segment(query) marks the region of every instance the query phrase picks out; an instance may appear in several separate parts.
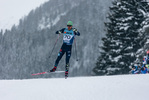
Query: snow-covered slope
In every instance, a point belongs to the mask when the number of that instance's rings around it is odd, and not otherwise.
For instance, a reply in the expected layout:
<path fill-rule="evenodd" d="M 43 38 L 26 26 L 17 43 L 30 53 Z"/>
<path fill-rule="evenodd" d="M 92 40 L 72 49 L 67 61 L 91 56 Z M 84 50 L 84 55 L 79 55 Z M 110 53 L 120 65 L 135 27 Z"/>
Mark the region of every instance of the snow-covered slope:
<path fill-rule="evenodd" d="M 11 29 L 12 25 L 16 24 L 17 26 L 19 22 L 19 18 L 20 19 L 26 15 L 33 9 L 34 9 L 39 6 L 43 3 L 47 1 L 50 1 L 48 0 L 0 0 L 0 8 L 1 6 L 0 12 L 1 16 L 0 14 L 0 29 Z"/>
<path fill-rule="evenodd" d="M 149 89 L 149 75 L 126 75 L 120 76 L 122 75 L 118 76 L 112 76 L 92 77 L 82 77 L 63 79 L 65 78 L 53 79 L 42 79 L 22 80 L 1 80 L 0 83 L 0 99 L 3 100 L 143 100 L 144 97 L 147 100 L 148 98 L 147 94 Z"/>

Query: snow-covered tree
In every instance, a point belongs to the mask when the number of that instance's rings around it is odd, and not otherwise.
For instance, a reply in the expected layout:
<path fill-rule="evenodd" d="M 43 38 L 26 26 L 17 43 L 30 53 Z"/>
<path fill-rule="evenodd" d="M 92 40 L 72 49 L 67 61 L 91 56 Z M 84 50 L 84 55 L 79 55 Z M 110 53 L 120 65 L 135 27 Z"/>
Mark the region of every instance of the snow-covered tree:
<path fill-rule="evenodd" d="M 140 31 L 139 35 L 140 39 L 141 39 L 140 44 L 144 44 L 142 46 L 142 48 L 138 49 L 138 51 L 136 53 L 137 58 L 136 59 L 134 62 L 134 63 L 138 63 L 142 64 L 142 60 L 146 54 L 147 50 L 149 50 L 149 13 L 146 13 L 145 15 L 145 19 L 142 23 L 141 26 L 142 26 L 139 31 Z"/>
<path fill-rule="evenodd" d="M 110 12 L 108 16 L 109 21 L 105 23 L 107 33 L 105 37 L 106 38 L 101 39 L 103 40 L 103 46 L 100 48 L 102 49 L 101 54 L 97 61 L 96 66 L 93 70 L 97 75 L 100 74 L 124 74 L 128 73 L 130 69 L 129 68 L 130 64 L 136 60 L 136 52 L 141 48 L 143 44 L 140 44 L 142 40 L 141 39 L 143 38 L 138 37 L 140 32 L 140 30 L 142 27 L 142 23 L 145 19 L 145 13 L 149 12 L 148 11 L 149 6 L 146 0 L 117 0 L 113 2 L 113 6 L 111 7 L 110 8 Z"/>

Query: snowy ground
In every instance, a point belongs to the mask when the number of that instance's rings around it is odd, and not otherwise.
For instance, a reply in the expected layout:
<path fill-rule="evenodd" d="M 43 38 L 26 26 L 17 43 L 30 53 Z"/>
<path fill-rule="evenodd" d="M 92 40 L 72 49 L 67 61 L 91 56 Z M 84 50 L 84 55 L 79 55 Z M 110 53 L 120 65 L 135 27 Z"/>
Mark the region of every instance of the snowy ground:
<path fill-rule="evenodd" d="M 149 86 L 149 74 L 145 75 L 128 75 L 112 76 L 92 77 L 82 77 L 63 79 L 65 78 L 51 79 L 40 79 L 20 80 L 1 80 L 0 83 L 0 99 L 3 100 L 149 100 L 148 96 Z"/>

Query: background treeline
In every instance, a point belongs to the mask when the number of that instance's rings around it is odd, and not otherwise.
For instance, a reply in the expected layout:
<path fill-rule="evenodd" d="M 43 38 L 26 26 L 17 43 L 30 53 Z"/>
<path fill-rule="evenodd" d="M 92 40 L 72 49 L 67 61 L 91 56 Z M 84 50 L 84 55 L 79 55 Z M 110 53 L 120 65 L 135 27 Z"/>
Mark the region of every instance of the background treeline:
<path fill-rule="evenodd" d="M 50 59 L 48 58 L 50 53 L 57 38 L 55 31 L 65 27 L 68 20 L 74 21 L 74 27 L 80 30 L 81 36 L 76 38 L 77 44 L 78 56 L 79 60 L 78 62 L 74 61 L 76 60 L 74 51 L 74 47 L 72 51 L 72 55 L 70 63 L 70 76 L 84 76 L 93 74 L 92 70 L 95 66 L 96 61 L 99 54 L 99 50 L 98 46 L 102 44 L 101 41 L 101 37 L 105 35 L 104 27 L 105 29 L 104 22 L 107 21 L 106 16 L 108 12 L 109 6 L 111 5 L 111 1 L 95 0 L 94 1 L 90 0 L 64 0 L 66 1 L 58 0 L 50 0 L 36 9 L 31 11 L 27 16 L 21 19 L 18 26 L 13 26 L 11 30 L 6 30 L 5 33 L 0 32 L 0 79 L 14 79 L 18 78 L 21 79 L 26 78 L 59 77 L 63 77 L 65 74 L 57 75 L 51 75 L 53 74 L 47 75 L 36 76 L 34 77 L 30 74 L 34 73 L 50 70 L 53 66 L 58 53 L 62 43 L 62 35 L 56 46 L 55 50 L 52 55 Z M 64 70 L 65 62 L 65 58 L 64 56 L 59 65 L 58 70 Z"/>

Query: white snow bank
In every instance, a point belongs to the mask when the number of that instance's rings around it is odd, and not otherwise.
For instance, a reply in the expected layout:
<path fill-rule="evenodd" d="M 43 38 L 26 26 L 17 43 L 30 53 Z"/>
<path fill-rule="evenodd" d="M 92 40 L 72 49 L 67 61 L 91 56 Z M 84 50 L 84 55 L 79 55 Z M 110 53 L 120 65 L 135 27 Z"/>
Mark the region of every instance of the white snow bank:
<path fill-rule="evenodd" d="M 22 80 L 1 80 L 0 83 L 0 99 L 3 100 L 142 100 L 143 97 L 147 100 L 148 98 L 146 93 L 148 93 L 149 87 L 149 75 L 147 74 L 145 75 L 128 75 L 112 76 L 92 77 L 86 77 L 70 78 L 66 79 L 62 78 L 56 79 L 42 79 Z"/>

